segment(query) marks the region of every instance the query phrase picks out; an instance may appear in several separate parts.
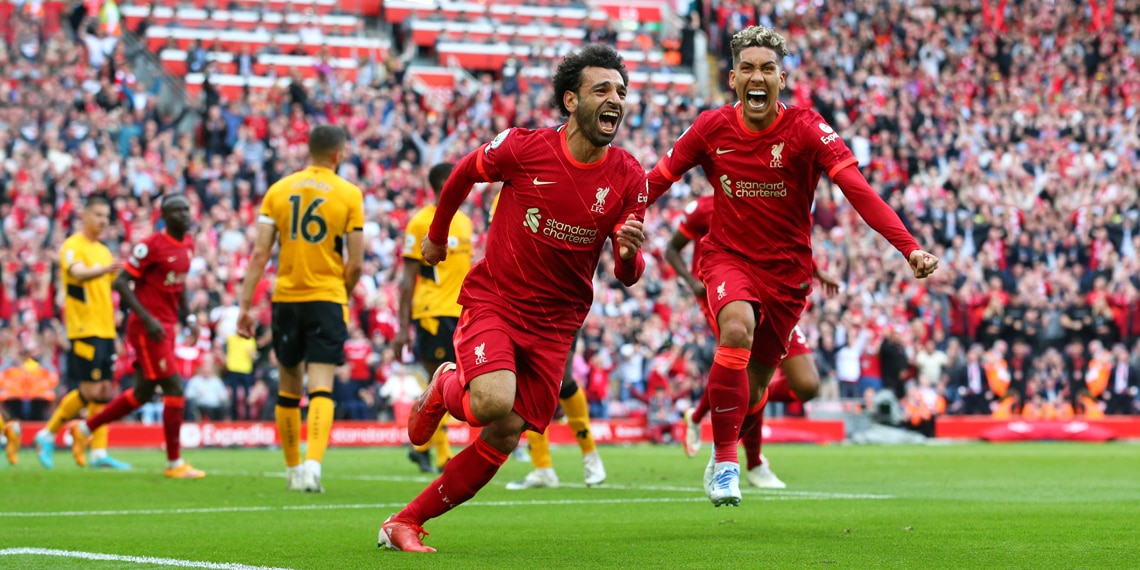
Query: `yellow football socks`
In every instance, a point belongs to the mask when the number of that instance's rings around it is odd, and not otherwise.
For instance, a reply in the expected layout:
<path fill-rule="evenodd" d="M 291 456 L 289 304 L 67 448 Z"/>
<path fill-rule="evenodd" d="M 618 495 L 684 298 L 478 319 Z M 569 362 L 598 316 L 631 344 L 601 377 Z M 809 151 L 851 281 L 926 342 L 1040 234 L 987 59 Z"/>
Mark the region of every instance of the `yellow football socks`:
<path fill-rule="evenodd" d="M 444 419 L 429 443 L 435 447 L 436 451 L 436 459 L 437 467 L 442 469 L 450 459 L 452 455 L 451 447 L 448 438 L 446 426 L 449 417 L 446 415 Z"/>
<path fill-rule="evenodd" d="M 108 425 L 103 425 L 92 432 L 89 449 L 99 449 L 106 450 L 108 446 L 109 434 Z M 107 403 L 97 402 L 89 402 L 87 405 L 87 419 L 92 418 L 106 407 Z"/>
<path fill-rule="evenodd" d="M 76 417 L 84 405 L 84 401 L 78 390 L 72 390 L 65 395 L 60 401 L 58 406 L 47 423 L 46 427 L 49 432 L 53 434 L 58 433 L 64 423 Z"/>
<path fill-rule="evenodd" d="M 541 434 L 528 430 L 526 434 L 533 464 L 536 469 L 547 468 L 552 468 L 552 460 L 551 456 L 548 436 L 545 432 Z"/>
<path fill-rule="evenodd" d="M 309 393 L 309 404 L 307 422 L 308 429 L 306 459 L 321 462 L 327 449 L 332 424 L 333 424 L 335 404 L 330 389 L 319 389 Z"/>
<path fill-rule="evenodd" d="M 588 403 L 583 390 L 579 389 L 569 397 L 560 401 L 569 425 L 574 433 L 583 454 L 587 454 L 596 450 L 596 444 L 590 429 Z"/>
<path fill-rule="evenodd" d="M 287 467 L 295 467 L 301 465 L 300 450 L 301 416 L 299 405 L 301 395 L 279 392 L 275 413 L 279 436 Z"/>
<path fill-rule="evenodd" d="M 437 467 L 442 469 L 452 456 L 452 450 L 448 438 L 446 426 L 450 420 L 450 415 L 445 415 L 433 437 L 427 443 L 417 446 L 412 446 L 416 451 L 423 453 L 429 451 L 433 446 L 436 450 L 436 459 Z"/>

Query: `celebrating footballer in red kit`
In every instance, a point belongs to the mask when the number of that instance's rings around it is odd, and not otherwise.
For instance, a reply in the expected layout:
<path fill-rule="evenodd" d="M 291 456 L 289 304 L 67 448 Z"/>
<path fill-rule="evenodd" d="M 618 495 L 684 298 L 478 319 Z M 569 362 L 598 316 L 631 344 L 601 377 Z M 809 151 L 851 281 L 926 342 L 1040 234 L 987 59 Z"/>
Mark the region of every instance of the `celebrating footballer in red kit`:
<path fill-rule="evenodd" d="M 414 404 L 408 427 L 410 442 L 418 445 L 430 440 L 445 412 L 482 430 L 478 440 L 451 459 L 443 474 L 404 509 L 382 524 L 378 545 L 405 551 L 431 552 L 422 542 L 423 523 L 466 501 L 488 483 L 515 448 L 524 429 L 543 433 L 558 405 L 560 382 L 576 331 L 581 327 L 593 299 L 592 281 L 607 239 L 613 243 L 616 277 L 627 286 L 637 282 L 645 266 L 639 249 L 644 239 L 641 223 L 648 200 L 644 169 L 627 151 L 610 145 L 623 118 L 628 77 L 621 56 L 610 46 L 593 44 L 567 55 L 553 76 L 554 102 L 568 121 L 559 128 L 508 129 L 460 161 L 444 186 L 430 230 L 423 242 L 424 262 L 434 265 L 444 258 L 451 219 L 476 182 L 503 181 L 503 189 L 487 241 L 486 257 L 471 268 L 458 300 L 464 308 L 454 338 L 457 362 L 440 365 L 424 395 Z"/>
<path fill-rule="evenodd" d="M 714 187 L 714 210 L 701 261 L 701 276 L 712 313 L 716 315 L 719 329 L 718 347 L 708 380 L 715 448 L 704 490 L 715 506 L 740 504 L 739 471 L 736 443 L 742 431 L 750 429 L 744 418 L 758 405 L 773 372 L 780 363 L 812 287 L 811 206 L 819 179 L 824 172 L 836 183 L 859 214 L 907 258 L 916 278 L 925 278 L 936 269 L 938 258 L 921 250 L 892 209 L 883 202 L 858 171 L 856 157 L 815 110 L 786 106 L 777 100 L 787 78 L 781 60 L 788 53 L 785 38 L 768 28 L 754 25 L 737 33 L 732 40 L 733 68 L 728 78 L 740 102 L 702 113 L 649 175 L 650 196 L 654 201 L 688 170 L 700 164 Z"/>

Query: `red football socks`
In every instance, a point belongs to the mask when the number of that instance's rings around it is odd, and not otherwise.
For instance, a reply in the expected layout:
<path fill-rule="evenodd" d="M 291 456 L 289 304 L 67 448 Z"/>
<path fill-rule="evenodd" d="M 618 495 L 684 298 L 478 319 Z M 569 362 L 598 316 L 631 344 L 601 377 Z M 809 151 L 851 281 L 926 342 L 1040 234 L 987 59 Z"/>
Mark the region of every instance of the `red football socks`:
<path fill-rule="evenodd" d="M 466 391 L 465 387 L 458 381 L 458 373 L 454 370 L 448 370 L 441 373 L 436 380 L 441 383 L 439 389 L 443 397 L 444 404 L 449 413 L 454 417 L 462 421 L 466 421 L 466 414 L 464 413 L 463 398 Z"/>
<path fill-rule="evenodd" d="M 180 459 L 180 429 L 183 423 L 184 405 L 184 396 L 166 396 L 162 399 L 164 404 L 163 413 L 163 428 L 165 437 L 166 451 L 169 461 L 174 461 Z"/>
<path fill-rule="evenodd" d="M 747 470 L 750 470 L 761 464 L 762 432 L 762 420 L 750 429 L 742 434 L 741 442 L 744 448 Z"/>
<path fill-rule="evenodd" d="M 122 392 L 116 397 L 99 413 L 92 417 L 87 419 L 86 423 L 90 431 L 94 431 L 104 425 L 117 420 L 127 415 L 142 405 L 136 398 L 134 394 L 134 390 L 130 389 Z"/>
<path fill-rule="evenodd" d="M 711 415 L 716 462 L 738 462 L 737 443 L 748 407 L 749 385 L 746 368 L 751 353 L 748 349 L 721 346 L 717 349 L 709 375 L 708 386 L 709 405 L 712 411 Z"/>
<path fill-rule="evenodd" d="M 426 521 L 439 516 L 470 499 L 494 477 L 501 465 L 506 462 L 508 455 L 500 452 L 480 438 L 476 438 L 475 442 L 453 457 L 448 463 L 442 475 L 430 484 L 406 507 L 396 515 L 394 519 L 422 526 Z"/>
<path fill-rule="evenodd" d="M 740 437 L 743 437 L 745 433 L 751 430 L 756 426 L 761 425 L 765 406 L 767 402 L 767 398 L 762 398 L 760 402 L 748 409 L 742 422 L 741 426 Z"/>
<path fill-rule="evenodd" d="M 762 439 L 763 416 L 767 398 L 765 397 L 749 410 L 743 422 L 741 436 L 741 442 L 744 448 L 746 463 L 749 470 L 760 464 L 760 459 Z"/>
<path fill-rule="evenodd" d="M 459 380 L 457 372 L 453 370 L 449 370 L 440 375 L 436 380 L 442 383 L 439 388 L 443 396 L 444 405 L 451 416 L 474 427 L 482 427 L 487 425 L 478 421 L 471 410 L 470 399 L 470 392 Z"/>

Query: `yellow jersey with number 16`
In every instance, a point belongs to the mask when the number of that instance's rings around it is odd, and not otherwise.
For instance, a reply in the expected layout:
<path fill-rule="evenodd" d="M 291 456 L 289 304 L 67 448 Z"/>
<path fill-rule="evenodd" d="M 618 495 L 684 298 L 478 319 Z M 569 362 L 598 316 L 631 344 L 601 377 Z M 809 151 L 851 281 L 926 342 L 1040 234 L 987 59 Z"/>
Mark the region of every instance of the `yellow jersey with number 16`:
<path fill-rule="evenodd" d="M 261 205 L 259 222 L 272 225 L 277 229 L 280 248 L 277 279 L 272 301 L 290 303 L 324 301 L 347 304 L 348 294 L 344 278 L 344 236 L 349 233 L 362 230 L 364 221 L 362 192 L 359 188 L 340 177 L 330 169 L 318 166 L 311 166 L 277 181 L 267 192 Z"/>

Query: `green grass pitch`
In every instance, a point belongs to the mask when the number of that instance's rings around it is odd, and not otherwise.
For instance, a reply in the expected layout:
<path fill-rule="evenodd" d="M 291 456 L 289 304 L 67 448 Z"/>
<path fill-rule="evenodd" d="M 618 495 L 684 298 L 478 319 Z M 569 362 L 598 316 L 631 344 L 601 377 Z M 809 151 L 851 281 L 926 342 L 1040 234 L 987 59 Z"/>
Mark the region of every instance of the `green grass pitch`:
<path fill-rule="evenodd" d="M 570 446 L 553 450 L 562 489 L 506 492 L 505 482 L 523 477 L 531 465 L 512 459 L 473 501 L 426 525 L 435 555 L 414 555 L 377 549 L 378 525 L 428 484 L 399 449 L 333 449 L 326 458 L 321 496 L 285 492 L 281 453 L 268 450 L 192 450 L 186 457 L 210 476 L 200 481 L 170 481 L 160 475 L 164 457 L 160 451 L 114 451 L 117 457 L 135 464 L 131 473 L 89 472 L 76 468 L 65 450 L 57 453 L 55 470 L 42 470 L 30 449 L 23 452 L 19 466 L 0 468 L 0 568 L 168 568 L 149 559 L 160 558 L 217 567 L 360 568 L 1140 568 L 1140 445 L 1125 443 L 1105 444 L 971 444 L 909 447 L 767 446 L 774 471 L 790 485 L 788 491 L 761 491 L 746 487 L 742 507 L 712 508 L 700 488 L 704 459 L 684 459 L 678 447 L 602 447 L 609 487 L 584 488 L 579 452 Z M 51 549 L 141 558 L 101 560 L 12 553 L 15 548 Z"/>

